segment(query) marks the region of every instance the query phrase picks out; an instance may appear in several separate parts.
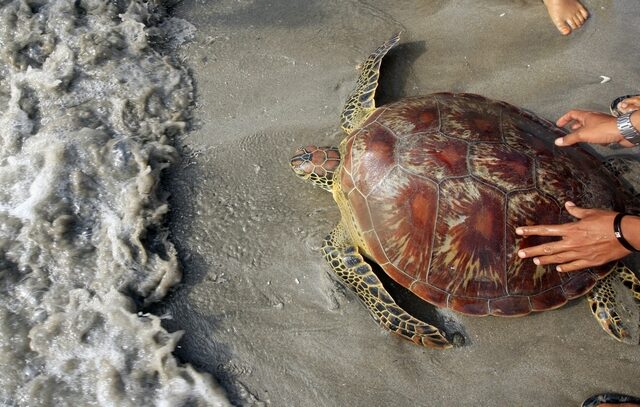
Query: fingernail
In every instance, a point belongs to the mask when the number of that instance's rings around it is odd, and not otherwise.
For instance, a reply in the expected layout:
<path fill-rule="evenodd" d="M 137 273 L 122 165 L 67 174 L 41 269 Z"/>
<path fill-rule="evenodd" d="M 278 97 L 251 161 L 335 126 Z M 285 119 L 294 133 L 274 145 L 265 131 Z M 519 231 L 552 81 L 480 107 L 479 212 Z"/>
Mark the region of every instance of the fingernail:
<path fill-rule="evenodd" d="M 562 146 L 564 142 L 563 138 L 559 138 L 555 139 L 555 145 Z"/>
<path fill-rule="evenodd" d="M 567 203 L 566 201 L 566 206 L 573 207 L 577 206 L 574 204 L 576 203 L 574 203 L 570 201 L 568 201 Z"/>
<path fill-rule="evenodd" d="M 534 264 L 539 265 L 540 265 L 540 260 L 538 258 L 534 258 L 533 260 Z"/>
<path fill-rule="evenodd" d="M 562 270 L 561 266 L 556 266 L 556 270 L 559 272 L 562 272 Z"/>
<path fill-rule="evenodd" d="M 524 234 L 524 230 L 520 228 L 517 228 L 515 232 L 516 232 L 517 235 L 522 235 Z"/>
<path fill-rule="evenodd" d="M 629 105 L 625 102 L 621 102 L 619 105 L 620 107 L 625 108 Z"/>
<path fill-rule="evenodd" d="M 517 253 L 520 258 L 525 258 L 526 256 L 525 252 L 523 250 L 519 250 L 518 253 Z"/>

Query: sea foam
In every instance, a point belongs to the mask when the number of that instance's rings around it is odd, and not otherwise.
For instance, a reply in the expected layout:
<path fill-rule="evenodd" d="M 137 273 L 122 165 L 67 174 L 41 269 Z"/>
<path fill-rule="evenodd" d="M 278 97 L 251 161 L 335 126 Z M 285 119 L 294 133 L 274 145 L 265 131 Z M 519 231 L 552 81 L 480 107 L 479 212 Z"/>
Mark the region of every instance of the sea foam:
<path fill-rule="evenodd" d="M 181 334 L 164 331 L 157 316 L 137 312 L 142 305 L 162 299 L 181 278 L 175 248 L 168 240 L 163 220 L 168 210 L 165 192 L 159 187 L 160 174 L 179 158 L 171 142 L 185 130 L 193 89 L 188 73 L 168 54 L 161 54 L 152 43 L 171 42 L 161 27 L 172 27 L 162 7 L 152 2 L 91 0 L 18 0 L 1 2 L 0 11 L 0 288 L 0 405 L 48 406 L 81 405 L 132 406 L 229 405 L 225 395 L 212 377 L 177 362 L 172 353 Z"/>

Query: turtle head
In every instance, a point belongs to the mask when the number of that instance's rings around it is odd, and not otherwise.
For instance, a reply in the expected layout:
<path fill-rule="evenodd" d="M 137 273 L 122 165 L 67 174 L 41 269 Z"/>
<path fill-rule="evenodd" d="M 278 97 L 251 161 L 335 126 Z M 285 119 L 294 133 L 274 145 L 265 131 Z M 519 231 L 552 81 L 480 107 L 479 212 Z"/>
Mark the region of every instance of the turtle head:
<path fill-rule="evenodd" d="M 333 177 L 340 164 L 340 154 L 337 147 L 325 147 L 307 146 L 298 148 L 290 162 L 291 167 L 295 174 L 302 178 L 311 182 L 315 185 L 331 192 L 333 185 Z"/>

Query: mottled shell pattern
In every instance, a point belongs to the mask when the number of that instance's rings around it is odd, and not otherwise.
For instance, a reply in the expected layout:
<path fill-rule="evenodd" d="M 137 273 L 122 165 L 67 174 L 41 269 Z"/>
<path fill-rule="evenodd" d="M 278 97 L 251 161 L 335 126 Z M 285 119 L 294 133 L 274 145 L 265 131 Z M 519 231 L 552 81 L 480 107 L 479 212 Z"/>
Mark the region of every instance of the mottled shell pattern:
<path fill-rule="evenodd" d="M 565 223 L 573 220 L 563 208 L 564 201 L 571 200 L 579 206 L 622 209 L 616 192 L 622 188 L 616 179 L 603 171 L 599 160 L 583 148 L 556 148 L 552 141 L 565 133 L 551 123 L 506 103 L 493 101 L 478 95 L 442 93 L 407 99 L 378 108 L 363 125 L 342 142 L 340 150 L 343 161 L 333 193 L 352 236 L 365 255 L 377 263 L 396 281 L 430 303 L 468 314 L 514 316 L 556 308 L 589 291 L 611 268 L 606 266 L 573 273 L 558 273 L 553 266 L 536 266 L 530 259 L 523 261 L 516 254 L 520 248 L 547 242 L 551 238 L 535 237 L 521 238 L 515 234 L 515 227 L 520 225 Z"/>

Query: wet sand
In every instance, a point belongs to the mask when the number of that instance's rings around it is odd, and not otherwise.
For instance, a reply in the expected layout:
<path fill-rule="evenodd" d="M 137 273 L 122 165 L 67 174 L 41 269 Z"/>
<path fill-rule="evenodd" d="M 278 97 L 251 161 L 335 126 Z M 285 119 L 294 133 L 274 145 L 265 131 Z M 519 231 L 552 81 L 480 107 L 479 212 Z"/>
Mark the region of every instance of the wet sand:
<path fill-rule="evenodd" d="M 185 280 L 154 312 L 171 314 L 173 318 L 162 322 L 169 330 L 186 330 L 175 355 L 218 378 L 235 405 L 312 406 L 479 406 L 574 406 L 595 392 L 610 391 L 640 394 L 640 348 L 617 343 L 600 330 L 583 297 L 555 311 L 514 319 L 453 317 L 464 325 L 470 344 L 446 352 L 420 348 L 388 334 L 375 324 L 355 296 L 334 282 L 318 250 L 322 239 L 338 221 L 338 210 L 330 195 L 297 179 L 288 168 L 288 159 L 298 145 L 336 145 L 342 137 L 337 126 L 341 108 L 357 77 L 356 65 L 394 32 L 403 30 L 402 43 L 384 60 L 378 105 L 407 96 L 443 91 L 470 92 L 509 102 L 554 120 L 571 107 L 607 111 L 610 100 L 620 95 L 640 92 L 640 71 L 636 70 L 640 47 L 640 6 L 637 1 L 583 1 L 592 14 L 585 26 L 567 38 L 560 35 L 550 21 L 541 2 L 535 0 L 441 1 L 345 1 L 329 0 L 219 1 L 185 0 L 173 12 L 196 26 L 195 40 L 179 49 L 192 73 L 197 92 L 192 131 L 179 140 L 183 160 L 165 179 L 171 194 L 171 239 L 179 251 Z"/>

